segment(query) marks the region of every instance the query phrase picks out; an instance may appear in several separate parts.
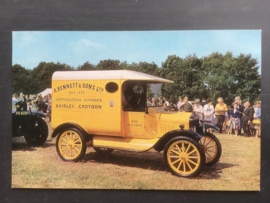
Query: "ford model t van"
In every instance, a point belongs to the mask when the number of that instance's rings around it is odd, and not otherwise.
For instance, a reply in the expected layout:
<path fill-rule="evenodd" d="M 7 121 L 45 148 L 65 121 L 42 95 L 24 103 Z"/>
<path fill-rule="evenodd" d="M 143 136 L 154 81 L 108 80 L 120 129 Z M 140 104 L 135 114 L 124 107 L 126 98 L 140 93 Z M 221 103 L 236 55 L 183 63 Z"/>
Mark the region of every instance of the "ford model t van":
<path fill-rule="evenodd" d="M 54 72 L 52 80 L 52 120 L 51 124 L 54 131 L 51 137 L 57 137 L 56 144 L 57 151 L 60 157 L 66 161 L 78 161 L 83 157 L 86 151 L 86 146 L 92 146 L 97 153 L 109 154 L 115 150 L 122 150 L 140 152 L 147 151 L 151 149 L 158 151 L 164 151 L 164 159 L 166 164 L 172 173 L 178 176 L 188 177 L 198 175 L 204 165 L 213 165 L 218 161 L 221 155 L 221 146 L 218 140 L 214 135 L 207 132 L 208 128 L 218 128 L 208 124 L 200 124 L 199 117 L 193 113 L 181 112 L 165 111 L 164 107 L 158 99 L 161 94 L 160 88 L 163 83 L 174 83 L 172 81 L 139 72 L 126 70 L 109 70 L 105 71 L 76 71 Z M 150 102 L 149 99 L 156 98 Z"/>

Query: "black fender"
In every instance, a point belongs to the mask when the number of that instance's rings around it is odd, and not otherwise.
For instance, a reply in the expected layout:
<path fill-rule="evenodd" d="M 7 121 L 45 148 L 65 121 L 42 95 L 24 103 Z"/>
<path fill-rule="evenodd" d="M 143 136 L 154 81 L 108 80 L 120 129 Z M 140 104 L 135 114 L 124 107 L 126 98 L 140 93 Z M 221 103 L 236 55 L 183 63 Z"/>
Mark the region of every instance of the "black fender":
<path fill-rule="evenodd" d="M 206 130 L 212 128 L 218 131 L 221 131 L 219 130 L 221 129 L 216 126 L 212 124 L 206 123 L 201 123 L 198 129 L 197 128 L 197 132 L 201 134 L 204 134 L 208 131 Z"/>
<path fill-rule="evenodd" d="M 190 130 L 184 130 L 178 129 L 180 130 L 173 130 L 169 132 L 168 132 L 162 136 L 159 140 L 153 147 L 156 151 L 162 151 L 164 148 L 167 142 L 171 139 L 178 136 L 184 136 L 189 137 L 197 141 L 199 141 L 202 137 L 203 136 L 194 131 Z"/>
<path fill-rule="evenodd" d="M 60 125 L 53 131 L 53 132 L 51 137 L 53 138 L 58 136 L 59 133 L 65 129 L 70 128 L 75 128 L 79 130 L 84 136 L 86 139 L 87 142 L 88 141 L 90 140 L 86 138 L 88 138 L 91 136 L 78 124 L 76 123 L 65 123 Z"/>

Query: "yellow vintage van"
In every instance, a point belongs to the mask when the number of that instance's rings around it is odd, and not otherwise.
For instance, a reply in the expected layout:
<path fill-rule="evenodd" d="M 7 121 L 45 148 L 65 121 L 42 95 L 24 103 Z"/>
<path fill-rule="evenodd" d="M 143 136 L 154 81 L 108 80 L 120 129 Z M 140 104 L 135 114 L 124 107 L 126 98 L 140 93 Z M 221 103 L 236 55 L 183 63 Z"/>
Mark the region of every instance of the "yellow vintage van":
<path fill-rule="evenodd" d="M 209 124 L 200 124 L 198 116 L 193 113 L 165 111 L 164 106 L 158 99 L 161 95 L 161 85 L 167 83 L 174 83 L 172 81 L 139 72 L 127 70 L 106 70 L 102 71 L 58 71 L 53 74 L 52 81 L 52 117 L 51 124 L 53 131 L 52 137 L 57 137 L 56 144 L 57 151 L 60 157 L 66 161 L 79 161 L 85 154 L 87 146 L 92 146 L 97 153 L 108 154 L 116 150 L 124 150 L 129 151 L 142 152 L 154 149 L 157 151 L 164 151 L 164 159 L 166 164 L 172 173 L 178 176 L 186 177 L 198 175 L 205 164 L 210 166 L 216 163 L 219 159 L 221 155 L 221 146 L 219 141 L 214 135 L 207 132 L 207 128 L 218 128 Z"/>

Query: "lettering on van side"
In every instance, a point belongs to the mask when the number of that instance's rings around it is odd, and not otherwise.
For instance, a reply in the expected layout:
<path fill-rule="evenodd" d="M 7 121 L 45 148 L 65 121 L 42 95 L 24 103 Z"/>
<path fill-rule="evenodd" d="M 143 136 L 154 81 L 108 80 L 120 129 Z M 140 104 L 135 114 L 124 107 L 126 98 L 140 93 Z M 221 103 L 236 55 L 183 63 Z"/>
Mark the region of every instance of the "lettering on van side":
<path fill-rule="evenodd" d="M 102 105 L 79 105 L 79 108 L 86 109 L 102 109 Z"/>
<path fill-rule="evenodd" d="M 104 91 L 104 88 L 87 83 L 68 83 L 70 84 L 61 85 L 55 88 L 54 89 L 54 93 L 67 89 L 80 88 L 88 89 L 93 90 L 94 90 L 101 93 L 102 92 Z M 80 92 L 82 91 L 78 92 L 76 93 L 78 94 L 84 94 L 84 92 Z M 76 92 L 72 92 L 72 94 L 74 93 Z"/>
<path fill-rule="evenodd" d="M 131 120 L 131 123 L 128 123 L 128 126 L 131 126 L 142 127 L 142 124 L 137 123 L 140 121 L 136 120 Z"/>
<path fill-rule="evenodd" d="M 138 124 L 128 123 L 127 125 L 129 126 L 142 127 L 142 124 Z"/>
<path fill-rule="evenodd" d="M 82 102 L 82 98 L 56 98 L 56 101 L 65 101 L 78 102 Z M 84 98 L 83 101 L 86 102 L 102 102 L 102 98 Z"/>
<path fill-rule="evenodd" d="M 56 108 L 75 108 L 75 105 L 67 104 L 56 104 Z"/>

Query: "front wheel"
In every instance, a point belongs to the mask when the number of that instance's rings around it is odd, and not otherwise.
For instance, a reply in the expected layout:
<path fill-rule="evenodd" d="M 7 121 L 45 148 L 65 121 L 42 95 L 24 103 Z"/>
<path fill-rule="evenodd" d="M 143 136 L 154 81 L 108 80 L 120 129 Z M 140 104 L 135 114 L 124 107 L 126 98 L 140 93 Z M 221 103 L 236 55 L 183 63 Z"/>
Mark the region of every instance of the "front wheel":
<path fill-rule="evenodd" d="M 173 174 L 177 176 L 183 177 L 187 177 L 196 176 L 200 173 L 205 163 L 205 156 L 204 151 L 202 147 L 198 142 L 191 138 L 187 137 L 180 136 L 172 139 L 166 144 L 164 151 L 164 159 L 166 164 L 172 173 Z"/>
<path fill-rule="evenodd" d="M 39 146 L 43 145 L 46 141 L 48 136 L 48 128 L 47 124 L 43 119 L 39 118 L 37 122 L 37 126 L 35 127 L 34 131 L 25 135 L 24 136 L 25 140 L 29 146 Z"/>
<path fill-rule="evenodd" d="M 222 150 L 221 144 L 216 136 L 208 132 L 204 135 L 203 136 L 201 140 L 200 139 L 200 144 L 203 146 L 205 154 L 206 160 L 205 165 L 210 166 L 211 166 L 218 162 L 221 156 Z"/>
<path fill-rule="evenodd" d="M 56 147 L 58 154 L 62 160 L 67 161 L 77 161 L 81 159 L 85 154 L 86 150 L 86 144 L 85 139 L 83 135 L 78 129 L 74 128 L 68 128 L 70 129 L 66 129 L 60 133 L 60 134 L 57 138 L 56 143 Z"/>

